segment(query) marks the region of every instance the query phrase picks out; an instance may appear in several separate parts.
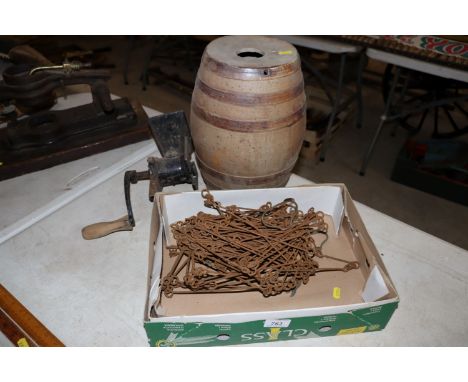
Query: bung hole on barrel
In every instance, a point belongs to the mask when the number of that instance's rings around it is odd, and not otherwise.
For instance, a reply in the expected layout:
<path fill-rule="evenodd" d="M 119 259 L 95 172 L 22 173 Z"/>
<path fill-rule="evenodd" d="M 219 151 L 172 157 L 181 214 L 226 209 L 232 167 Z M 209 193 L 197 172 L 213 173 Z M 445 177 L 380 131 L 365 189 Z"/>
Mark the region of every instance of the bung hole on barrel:
<path fill-rule="evenodd" d="M 247 57 L 260 58 L 264 56 L 266 54 L 262 51 L 254 48 L 245 48 L 238 51 L 237 54 L 240 57 Z"/>

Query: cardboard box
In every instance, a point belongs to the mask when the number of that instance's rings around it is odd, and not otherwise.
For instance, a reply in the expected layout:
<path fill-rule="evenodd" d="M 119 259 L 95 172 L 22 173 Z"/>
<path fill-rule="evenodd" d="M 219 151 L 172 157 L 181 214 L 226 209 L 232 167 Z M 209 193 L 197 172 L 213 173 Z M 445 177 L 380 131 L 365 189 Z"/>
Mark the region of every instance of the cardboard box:
<path fill-rule="evenodd" d="M 305 211 L 312 207 L 325 213 L 329 229 L 329 238 L 323 249 L 324 253 L 359 262 L 361 268 L 347 272 L 324 272 L 311 277 L 308 283 L 299 287 L 294 295 L 286 293 L 266 298 L 260 292 L 175 295 L 169 299 L 159 292 L 159 284 L 161 277 L 166 274 L 172 262 L 164 243 L 173 241 L 168 225 L 202 211 L 212 214 L 216 211 L 205 208 L 199 191 L 174 194 L 157 193 L 154 202 L 149 257 L 148 286 L 144 319 L 144 325 L 151 346 L 211 346 L 300 339 L 376 331 L 384 329 L 398 305 L 399 297 L 379 254 L 368 233 L 345 186 L 340 184 L 270 189 L 212 191 L 213 196 L 224 205 L 236 204 L 240 206 L 256 208 L 268 201 L 275 204 L 289 197 L 295 198 L 300 210 Z"/>

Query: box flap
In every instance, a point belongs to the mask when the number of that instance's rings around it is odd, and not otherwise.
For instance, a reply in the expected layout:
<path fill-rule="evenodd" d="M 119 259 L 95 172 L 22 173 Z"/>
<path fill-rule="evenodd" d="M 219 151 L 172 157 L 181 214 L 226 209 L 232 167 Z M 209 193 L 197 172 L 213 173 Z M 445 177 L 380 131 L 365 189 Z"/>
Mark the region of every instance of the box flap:
<path fill-rule="evenodd" d="M 376 301 L 385 296 L 390 292 L 386 285 L 386 284 L 378 265 L 376 265 L 372 269 L 364 287 L 362 294 L 362 299 L 366 302 Z"/>

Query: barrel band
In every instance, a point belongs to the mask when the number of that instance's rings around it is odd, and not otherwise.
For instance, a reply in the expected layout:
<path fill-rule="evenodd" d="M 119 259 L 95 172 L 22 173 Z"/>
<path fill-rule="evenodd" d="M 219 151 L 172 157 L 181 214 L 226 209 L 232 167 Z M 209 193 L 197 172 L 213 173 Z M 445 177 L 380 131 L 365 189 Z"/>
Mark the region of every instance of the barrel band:
<path fill-rule="evenodd" d="M 301 95 L 304 91 L 304 85 L 303 80 L 295 86 L 284 91 L 274 93 L 258 94 L 231 92 L 227 92 L 215 89 L 211 87 L 201 80 L 197 79 L 195 87 L 208 96 L 222 102 L 243 106 L 249 106 L 266 105 L 277 104 L 289 101 Z"/>
<path fill-rule="evenodd" d="M 202 64 L 210 71 L 216 73 L 222 77 L 243 80 L 257 80 L 266 79 L 274 77 L 280 77 L 290 75 L 301 69 L 300 59 L 294 62 L 271 67 L 251 68 L 232 66 L 214 59 L 206 54 L 204 54 L 202 58 Z"/>
<path fill-rule="evenodd" d="M 214 178 L 230 184 L 247 187 L 252 186 L 258 186 L 274 184 L 276 182 L 282 182 L 284 177 L 288 177 L 292 171 L 294 167 L 296 161 L 294 161 L 292 165 L 288 166 L 286 169 L 279 172 L 264 176 L 252 177 L 245 177 L 232 175 L 223 173 L 213 169 L 207 165 L 196 155 L 197 164 L 200 169 L 202 173 L 210 176 Z"/>
<path fill-rule="evenodd" d="M 276 129 L 292 126 L 303 118 L 305 118 L 305 113 L 306 109 L 305 105 L 293 113 L 285 117 L 275 120 L 251 121 L 245 121 L 233 120 L 217 116 L 207 112 L 201 108 L 194 102 L 192 102 L 192 110 L 197 116 L 197 117 L 214 126 L 220 128 L 237 132 L 246 132 L 250 133 L 255 132 L 270 131 Z"/>

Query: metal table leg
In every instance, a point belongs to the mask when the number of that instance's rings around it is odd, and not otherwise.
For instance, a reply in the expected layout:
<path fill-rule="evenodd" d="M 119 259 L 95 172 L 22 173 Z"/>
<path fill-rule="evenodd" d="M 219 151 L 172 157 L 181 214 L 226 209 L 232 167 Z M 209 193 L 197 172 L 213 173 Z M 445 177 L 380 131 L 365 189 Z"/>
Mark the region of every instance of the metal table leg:
<path fill-rule="evenodd" d="M 399 100 L 395 102 L 397 103 L 401 103 L 403 102 L 407 92 L 411 74 L 409 71 L 406 71 L 402 73 L 404 74 L 402 75 L 406 74 L 404 81 L 404 82 L 401 92 L 400 90 Z M 395 137 L 399 124 L 394 124 L 391 134 L 392 137 Z"/>
<path fill-rule="evenodd" d="M 129 39 L 128 46 L 125 58 L 124 65 L 124 72 L 123 77 L 125 86 L 126 85 L 128 85 L 128 73 L 130 57 L 131 57 L 135 40 L 135 36 L 130 36 Z"/>
<path fill-rule="evenodd" d="M 393 99 L 397 84 L 399 80 L 401 68 L 400 67 L 396 67 L 395 77 L 394 77 L 385 108 L 384 113 L 380 118 L 380 121 L 371 143 L 362 164 L 359 174 L 362 176 L 364 176 L 366 169 L 372 155 L 376 143 L 381 132 L 383 126 L 389 116 L 392 103 L 393 103 Z"/>
<path fill-rule="evenodd" d="M 148 73 L 153 53 L 153 52 L 157 51 L 159 47 L 163 44 L 167 38 L 167 36 L 161 36 L 158 41 L 158 36 L 152 36 L 151 39 L 150 48 L 147 56 L 146 57 L 141 75 L 142 86 L 142 90 L 146 91 L 148 83 Z"/>
<path fill-rule="evenodd" d="M 362 89 L 362 76 L 366 60 L 365 51 L 361 51 L 359 54 L 359 60 L 357 77 L 356 84 L 356 100 L 357 104 L 356 123 L 356 128 L 361 128 L 363 121 L 363 112 Z"/>
<path fill-rule="evenodd" d="M 332 127 L 336 117 L 338 106 L 339 108 L 341 93 L 342 89 L 344 80 L 344 71 L 346 62 L 346 58 L 347 54 L 343 53 L 340 58 L 340 67 L 339 78 L 336 93 L 335 99 L 332 107 L 332 111 L 330 116 L 323 141 L 322 148 L 320 154 L 320 161 L 324 161 L 326 152 L 328 148 Z"/>

